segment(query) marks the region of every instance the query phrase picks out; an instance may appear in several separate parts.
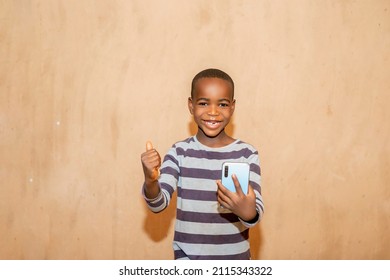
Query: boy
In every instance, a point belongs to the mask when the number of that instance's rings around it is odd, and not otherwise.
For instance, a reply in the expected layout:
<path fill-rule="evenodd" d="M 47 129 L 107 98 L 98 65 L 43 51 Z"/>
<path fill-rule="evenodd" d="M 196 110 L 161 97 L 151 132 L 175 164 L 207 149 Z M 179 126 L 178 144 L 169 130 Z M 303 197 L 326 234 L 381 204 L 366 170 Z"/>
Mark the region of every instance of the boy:
<path fill-rule="evenodd" d="M 177 211 L 173 246 L 175 259 L 250 259 L 249 236 L 249 228 L 255 225 L 261 218 L 263 214 L 263 204 L 260 183 L 260 168 L 257 150 L 250 145 L 235 139 L 226 134 L 225 130 L 235 109 L 234 88 L 234 83 L 229 75 L 219 69 L 206 69 L 197 74 L 192 81 L 191 96 L 188 100 L 188 108 L 198 126 L 197 134 L 185 140 L 175 143 L 165 156 L 162 166 L 159 154 L 148 141 L 146 150 L 141 157 L 145 180 L 142 190 L 147 205 L 154 212 L 160 212 L 168 206 L 173 193 L 177 188 Z M 250 178 L 248 194 L 244 194 L 236 177 L 232 176 L 237 192 L 231 192 L 222 185 L 220 180 L 222 164 L 226 161 L 248 162 L 250 166 Z"/>

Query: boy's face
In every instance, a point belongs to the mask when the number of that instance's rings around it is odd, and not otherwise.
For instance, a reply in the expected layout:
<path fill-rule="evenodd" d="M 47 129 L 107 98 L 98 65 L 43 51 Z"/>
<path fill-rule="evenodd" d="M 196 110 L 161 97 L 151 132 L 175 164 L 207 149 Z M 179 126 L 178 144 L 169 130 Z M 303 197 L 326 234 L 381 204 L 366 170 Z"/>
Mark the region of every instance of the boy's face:
<path fill-rule="evenodd" d="M 235 105 L 235 101 L 232 96 L 232 88 L 229 82 L 219 78 L 203 78 L 198 80 L 196 84 L 193 98 L 188 98 L 188 104 L 190 112 L 194 117 L 194 120 L 197 124 L 201 133 L 208 138 L 214 138 L 220 135 L 229 122 L 234 111 Z"/>

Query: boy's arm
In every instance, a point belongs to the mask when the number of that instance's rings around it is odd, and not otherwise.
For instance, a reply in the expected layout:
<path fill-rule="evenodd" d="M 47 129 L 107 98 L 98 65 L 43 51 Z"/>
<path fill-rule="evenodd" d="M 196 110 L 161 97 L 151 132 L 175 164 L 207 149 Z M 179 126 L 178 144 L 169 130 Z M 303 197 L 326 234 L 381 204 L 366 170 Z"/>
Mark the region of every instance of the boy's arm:
<path fill-rule="evenodd" d="M 264 212 L 264 204 L 261 189 L 261 173 L 260 162 L 257 150 L 249 159 L 250 163 L 250 184 L 252 187 L 254 191 L 256 198 L 256 210 L 258 214 L 257 217 L 257 221 L 253 223 L 252 222 L 254 221 L 250 221 L 247 225 L 248 226 L 254 225 L 262 219 Z"/>
<path fill-rule="evenodd" d="M 149 209 L 154 212 L 157 213 L 165 209 L 169 204 L 173 193 L 176 189 L 179 173 L 178 163 L 176 159 L 176 152 L 174 146 L 169 150 L 162 163 L 160 156 L 156 150 L 152 146 L 149 141 L 147 144 L 147 151 L 142 154 L 141 158 L 145 179 L 142 189 L 142 193 Z"/>
<path fill-rule="evenodd" d="M 159 184 L 157 180 L 152 182 L 147 183 L 145 179 L 144 191 L 145 197 L 149 199 L 156 199 L 159 194 L 161 190 Z"/>
<path fill-rule="evenodd" d="M 161 165 L 161 158 L 158 152 L 153 148 L 152 144 L 149 140 L 146 144 L 146 151 L 141 156 L 141 160 L 143 168 L 145 178 L 144 191 L 146 198 L 151 199 L 157 198 L 160 192 L 160 187 L 158 181 L 159 173 L 159 169 Z"/>

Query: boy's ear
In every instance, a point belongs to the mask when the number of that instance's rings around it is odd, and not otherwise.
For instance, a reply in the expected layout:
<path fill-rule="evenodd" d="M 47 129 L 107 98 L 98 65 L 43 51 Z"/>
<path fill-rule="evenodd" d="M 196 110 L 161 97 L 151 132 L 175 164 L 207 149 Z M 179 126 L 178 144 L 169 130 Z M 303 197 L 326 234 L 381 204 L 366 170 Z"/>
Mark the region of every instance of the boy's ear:
<path fill-rule="evenodd" d="M 192 99 L 190 96 L 188 99 L 188 108 L 191 114 L 192 116 L 193 114 L 193 104 Z"/>

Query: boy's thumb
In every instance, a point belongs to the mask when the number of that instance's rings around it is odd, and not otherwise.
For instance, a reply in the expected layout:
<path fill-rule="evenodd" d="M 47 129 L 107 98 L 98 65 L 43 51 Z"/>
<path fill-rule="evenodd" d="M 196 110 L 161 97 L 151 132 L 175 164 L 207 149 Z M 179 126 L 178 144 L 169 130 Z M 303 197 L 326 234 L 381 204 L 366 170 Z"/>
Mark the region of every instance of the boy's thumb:
<path fill-rule="evenodd" d="M 146 144 L 146 151 L 152 150 L 153 148 L 153 146 L 151 142 L 149 141 L 147 141 Z"/>

